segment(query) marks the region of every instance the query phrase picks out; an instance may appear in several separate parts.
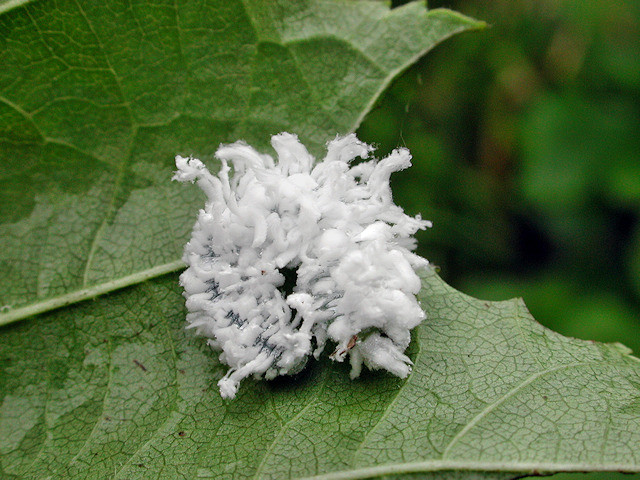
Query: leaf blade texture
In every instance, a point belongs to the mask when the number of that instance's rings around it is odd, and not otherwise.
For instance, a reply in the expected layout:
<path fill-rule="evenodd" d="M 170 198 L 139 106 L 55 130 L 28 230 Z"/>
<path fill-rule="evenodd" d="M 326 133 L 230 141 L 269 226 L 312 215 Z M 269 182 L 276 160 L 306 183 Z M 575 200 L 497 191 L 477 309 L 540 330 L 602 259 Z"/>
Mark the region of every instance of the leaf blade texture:
<path fill-rule="evenodd" d="M 416 367 L 407 381 L 379 373 L 367 373 L 361 380 L 349 381 L 347 366 L 318 362 L 295 379 L 272 382 L 246 382 L 235 401 L 222 401 L 214 387 L 224 369 L 200 340 L 184 334 L 181 322 L 184 314 L 174 274 L 31 321 L 9 327 L 0 350 L 3 368 L 0 451 L 3 473 L 8 478 L 186 478 L 206 477 L 261 478 L 413 478 L 512 478 L 527 474 L 561 471 L 640 471 L 640 363 L 622 347 L 561 337 L 536 323 L 519 300 L 489 303 L 467 297 L 446 285 L 434 273 L 424 273 L 420 299 L 430 319 L 418 328 L 410 353 Z"/>
<path fill-rule="evenodd" d="M 294 379 L 246 384 L 235 402 L 223 402 L 213 387 L 225 371 L 203 342 L 185 334 L 183 301 L 174 271 L 201 199 L 168 182 L 175 153 L 209 159 L 219 143 L 242 138 L 258 146 L 279 130 L 295 130 L 317 155 L 328 136 L 353 130 L 394 76 L 445 37 L 481 24 L 444 10 L 429 11 L 418 2 L 392 11 L 378 2 L 92 2 L 8 0 L 0 3 L 0 186 L 0 324 L 42 313 L 39 317 L 2 328 L 0 347 L 0 470 L 2 478 L 387 478 L 506 479 L 525 474 L 588 469 L 638 471 L 640 376 L 636 360 L 620 347 L 565 339 L 536 325 L 519 301 L 487 305 L 453 291 L 433 275 L 425 275 L 421 298 L 430 320 L 418 329 L 410 353 L 417 367 L 407 382 L 374 372 L 353 383 L 343 365 L 315 364 Z M 123 290 L 53 312 L 49 310 L 128 286 Z"/>
<path fill-rule="evenodd" d="M 258 147 L 266 146 L 271 134 L 292 130 L 318 155 L 331 137 L 354 130 L 381 92 L 398 73 L 443 39 L 463 30 L 481 27 L 481 23 L 445 10 L 428 11 L 418 2 L 393 10 L 378 2 L 264 2 L 260 1 L 160 2 L 59 2 L 43 1 L 0 3 L 0 164 L 0 264 L 5 275 L 0 278 L 0 325 L 180 269 L 179 259 L 202 200 L 196 192 L 170 182 L 174 155 L 195 156 L 214 166 L 213 155 L 219 144 L 243 139 Z"/>

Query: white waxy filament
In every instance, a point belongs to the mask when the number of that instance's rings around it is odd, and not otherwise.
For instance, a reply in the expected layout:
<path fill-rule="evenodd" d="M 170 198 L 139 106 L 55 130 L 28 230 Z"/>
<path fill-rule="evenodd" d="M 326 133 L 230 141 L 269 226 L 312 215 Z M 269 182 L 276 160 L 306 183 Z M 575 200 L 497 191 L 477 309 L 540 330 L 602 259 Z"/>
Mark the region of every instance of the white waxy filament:
<path fill-rule="evenodd" d="M 410 151 L 399 148 L 380 161 L 370 160 L 351 165 L 356 158 L 367 160 L 373 149 L 351 134 L 328 142 L 326 157 L 318 164 L 294 134 L 282 133 L 271 138 L 277 161 L 242 142 L 221 146 L 216 154 L 223 167 L 213 176 L 199 159 L 176 157 L 176 180 L 196 182 L 208 198 L 200 211 L 190 240 L 185 247 L 184 260 L 189 267 L 180 277 L 186 299 L 188 326 L 204 336 L 230 370 L 218 383 L 222 397 L 234 398 L 241 380 L 250 376 L 267 379 L 299 372 L 311 354 L 318 357 L 329 340 L 337 345 L 330 358 L 341 362 L 349 355 L 352 379 L 359 375 L 363 366 L 386 370 L 402 378 L 411 372 L 411 361 L 404 353 L 410 341 L 410 331 L 426 317 L 415 298 L 421 285 L 415 270 L 429 263 L 413 253 L 415 231 L 429 227 L 431 222 L 408 216 L 393 203 L 389 181 L 391 173 L 410 167 Z M 285 271 L 295 273 L 293 292 L 284 293 Z"/>

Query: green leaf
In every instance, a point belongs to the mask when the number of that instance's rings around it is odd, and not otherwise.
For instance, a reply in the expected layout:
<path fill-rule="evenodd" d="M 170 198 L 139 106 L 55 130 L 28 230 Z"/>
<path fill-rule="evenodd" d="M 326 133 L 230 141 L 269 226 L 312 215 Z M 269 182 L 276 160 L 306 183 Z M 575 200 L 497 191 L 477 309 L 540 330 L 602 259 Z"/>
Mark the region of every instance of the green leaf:
<path fill-rule="evenodd" d="M 334 1 L 277 2 L 212 0 L 207 2 L 177 1 L 36 1 L 6 0 L 0 3 L 0 254 L 0 325 L 179 269 L 181 253 L 203 198 L 194 190 L 169 182 L 175 154 L 194 155 L 210 163 L 219 143 L 243 139 L 262 149 L 271 135 L 283 131 L 297 133 L 316 155 L 331 137 L 354 130 L 386 86 L 401 71 L 443 39 L 466 29 L 482 27 L 482 23 L 445 10 L 427 11 L 420 2 L 391 10 L 380 2 Z"/>
<path fill-rule="evenodd" d="M 176 154 L 197 156 L 210 163 L 217 144 L 242 138 L 262 149 L 271 133 L 294 131 L 317 155 L 328 138 L 354 129 L 393 77 L 440 41 L 457 32 L 483 25 L 459 15 L 414 3 L 392 10 L 380 2 L 307 0 L 303 2 L 227 1 L 56 1 L 0 0 L 0 264 L 0 325 L 43 312 L 42 316 L 2 328 L 0 347 L 0 477 L 5 478 L 379 478 L 505 479 L 525 474 L 583 470 L 640 471 L 640 366 L 623 347 L 566 339 L 535 324 L 519 301 L 490 304 L 455 293 L 433 274 L 425 275 L 421 299 L 430 319 L 417 329 L 410 351 L 416 369 L 406 381 L 371 371 L 350 382 L 345 366 L 322 360 L 295 377 L 269 382 L 245 382 L 236 401 L 223 402 L 214 386 L 225 370 L 205 344 L 184 330 L 184 307 L 174 270 L 202 199 L 192 190 L 168 182 Z M 54 311 L 49 310 L 108 292 L 112 294 Z"/>
<path fill-rule="evenodd" d="M 322 479 L 377 478 L 505 479 L 527 474 L 563 471 L 640 471 L 640 362 L 623 347 L 565 338 L 536 324 L 520 300 L 491 303 L 473 299 L 450 288 L 434 274 L 425 272 L 420 299 L 429 318 L 418 328 L 409 353 L 416 367 L 406 381 L 378 372 L 366 372 L 361 379 L 349 381 L 348 366 L 325 361 L 316 363 L 295 378 L 282 378 L 275 381 L 245 381 L 236 400 L 222 401 L 214 384 L 225 371 L 202 340 L 185 334 L 182 301 L 175 274 L 7 328 L 0 349 L 1 360 L 0 456 L 3 478 L 313 478 Z"/>

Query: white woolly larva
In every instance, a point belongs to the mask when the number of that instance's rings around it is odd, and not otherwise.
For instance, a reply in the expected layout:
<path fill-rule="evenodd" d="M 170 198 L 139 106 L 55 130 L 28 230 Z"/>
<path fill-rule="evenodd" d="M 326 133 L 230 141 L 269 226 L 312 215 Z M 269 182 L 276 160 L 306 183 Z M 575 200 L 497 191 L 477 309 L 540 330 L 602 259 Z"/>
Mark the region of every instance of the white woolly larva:
<path fill-rule="evenodd" d="M 410 341 L 410 330 L 426 317 L 415 298 L 421 283 L 414 270 L 429 263 L 409 250 L 416 243 L 411 237 L 417 230 L 429 227 L 431 223 L 407 215 L 393 203 L 389 182 L 390 173 L 410 167 L 410 153 L 400 148 L 379 162 L 369 161 L 350 167 L 349 163 L 356 158 L 366 159 L 373 149 L 351 134 L 328 142 L 326 158 L 314 165 L 314 160 L 294 134 L 281 133 L 270 140 L 279 157 L 277 162 L 242 142 L 221 146 L 215 155 L 223 164 L 218 174 L 213 176 L 199 160 L 176 157 L 176 180 L 196 182 L 208 197 L 204 208 L 200 212 L 183 256 L 188 268 L 180 277 L 186 299 L 188 326 L 209 339 L 209 345 L 220 353 L 220 359 L 231 368 L 218 383 L 222 397 L 234 398 L 241 380 L 250 376 L 267 378 L 299 372 L 312 352 L 317 357 L 329 339 L 337 344 L 331 358 L 342 362 L 349 354 L 352 378 L 358 376 L 363 364 L 372 369 L 383 369 L 403 378 L 411 372 L 411 361 L 403 354 Z M 293 291 L 285 291 L 285 281 L 295 275 Z M 228 162 L 233 164 L 234 175 L 230 178 Z"/>

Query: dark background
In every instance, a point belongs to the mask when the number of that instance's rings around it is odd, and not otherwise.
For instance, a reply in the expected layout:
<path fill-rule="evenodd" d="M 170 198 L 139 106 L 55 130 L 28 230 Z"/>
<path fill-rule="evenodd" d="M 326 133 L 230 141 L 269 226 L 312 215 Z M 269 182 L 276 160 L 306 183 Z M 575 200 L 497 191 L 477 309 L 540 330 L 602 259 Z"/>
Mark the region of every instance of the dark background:
<path fill-rule="evenodd" d="M 479 298 L 494 300 L 523 297 L 535 318 L 546 326 L 573 337 L 623 343 L 640 353 L 640 0 L 456 0 L 429 2 L 429 8 L 448 7 L 487 22 L 491 26 L 480 32 L 466 33 L 446 41 L 404 74 L 391 87 L 357 132 L 361 139 L 378 146 L 378 158 L 399 146 L 407 146 L 414 156 L 412 168 L 393 176 L 394 199 L 410 214 L 422 213 L 435 227 L 419 234 L 419 253 L 440 267 L 443 278 L 461 291 Z M 586 476 L 568 475 L 567 479 L 636 478 L 640 476 L 594 474 Z"/>

